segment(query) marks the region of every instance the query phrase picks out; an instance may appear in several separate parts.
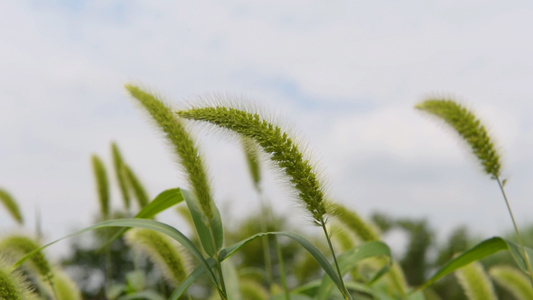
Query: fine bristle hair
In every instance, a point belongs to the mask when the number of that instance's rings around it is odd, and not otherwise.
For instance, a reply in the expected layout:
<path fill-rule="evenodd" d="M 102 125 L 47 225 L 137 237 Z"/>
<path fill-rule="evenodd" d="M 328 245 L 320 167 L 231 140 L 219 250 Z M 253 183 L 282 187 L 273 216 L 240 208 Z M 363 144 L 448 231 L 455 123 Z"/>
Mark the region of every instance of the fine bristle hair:
<path fill-rule="evenodd" d="M 453 128 L 465 141 L 470 147 L 472 151 L 482 165 L 485 172 L 495 179 L 499 177 L 501 170 L 500 156 L 493 142 L 489 136 L 486 128 L 472 112 L 463 106 L 453 100 L 446 98 L 434 98 L 432 97 L 416 105 L 415 108 L 435 116 L 441 119 Z"/>
<path fill-rule="evenodd" d="M 16 221 L 18 223 L 22 225 L 23 223 L 23 219 L 22 214 L 21 214 L 17 203 L 13 197 L 5 190 L 1 188 L 0 189 L 0 201 L 4 206 L 8 212 Z"/>
<path fill-rule="evenodd" d="M 13 271 L 7 264 L 0 255 L 0 299 L 5 300 L 35 300 L 39 299 L 34 293 L 29 283 L 26 279 L 21 273 L 17 271 Z"/>
<path fill-rule="evenodd" d="M 0 253 L 7 255 L 7 257 L 20 259 L 22 257 L 40 248 L 40 245 L 34 240 L 28 237 L 20 235 L 13 235 L 0 239 Z M 37 274 L 45 281 L 50 281 L 53 277 L 51 266 L 42 251 L 40 251 L 35 253 L 31 256 L 26 264 L 28 264 L 29 270 Z"/>
<path fill-rule="evenodd" d="M 226 98 L 209 99 L 213 106 L 194 106 L 189 109 L 175 112 L 180 116 L 186 119 L 198 121 L 205 121 L 224 129 L 232 131 L 239 135 L 253 139 L 270 157 L 271 161 L 288 176 L 291 184 L 316 223 L 320 225 L 325 222 L 326 206 L 324 205 L 325 189 L 321 181 L 315 166 L 306 154 L 304 143 L 299 142 L 278 125 L 272 116 L 264 116 L 255 109 L 234 99 L 230 101 Z"/>
<path fill-rule="evenodd" d="M 130 195 L 128 190 L 127 181 L 126 175 L 125 164 L 124 160 L 116 143 L 112 142 L 112 154 L 115 173 L 124 202 L 125 208 L 128 209 L 130 208 Z"/>
<path fill-rule="evenodd" d="M 181 119 L 177 117 L 169 107 L 160 100 L 162 98 L 131 84 L 127 84 L 125 87 L 133 98 L 137 100 L 140 105 L 148 111 L 152 118 L 164 133 L 171 145 L 178 158 L 179 163 L 185 169 L 185 174 L 194 194 L 197 198 L 203 213 L 210 219 L 213 217 L 212 198 L 210 181 L 207 176 L 206 170 L 203 159 L 197 148 L 193 139 L 185 128 Z"/>
<path fill-rule="evenodd" d="M 505 265 L 495 266 L 489 270 L 489 274 L 496 283 L 498 285 L 509 292 L 518 300 L 528 300 L 533 299 L 533 288 L 532 288 L 528 277 L 524 273 L 517 269 L 513 267 Z"/>
<path fill-rule="evenodd" d="M 158 232 L 147 229 L 132 229 L 126 235 L 126 241 L 133 247 L 141 251 L 151 259 L 168 281 L 174 285 L 177 285 L 187 278 L 188 272 L 186 265 L 186 260 L 184 256 L 184 252 L 179 250 L 178 245 L 173 244 L 167 237 Z"/>
<path fill-rule="evenodd" d="M 471 300 L 495 300 L 497 299 L 491 282 L 487 275 L 483 269 L 482 265 L 478 262 L 474 262 L 456 271 L 455 274 L 468 299 Z"/>
<path fill-rule="evenodd" d="M 97 193 L 98 198 L 100 205 L 101 214 L 104 219 L 108 217 L 110 204 L 109 203 L 109 189 L 108 180 L 103 162 L 98 156 L 92 154 L 92 165 L 96 183 Z"/>
<path fill-rule="evenodd" d="M 247 163 L 252 180 L 256 189 L 260 191 L 261 175 L 261 170 L 258 145 L 250 138 L 242 137 L 241 140 Z"/>

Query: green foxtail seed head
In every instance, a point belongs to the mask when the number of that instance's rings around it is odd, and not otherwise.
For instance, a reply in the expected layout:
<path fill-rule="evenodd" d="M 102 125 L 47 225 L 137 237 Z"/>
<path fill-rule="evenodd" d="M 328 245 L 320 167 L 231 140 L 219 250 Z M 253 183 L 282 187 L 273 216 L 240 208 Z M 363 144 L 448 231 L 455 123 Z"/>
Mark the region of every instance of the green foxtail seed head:
<path fill-rule="evenodd" d="M 247 162 L 252 179 L 254 183 L 255 189 L 260 190 L 261 172 L 259 159 L 258 146 L 251 138 L 242 137 L 241 139 Z"/>
<path fill-rule="evenodd" d="M 95 155 L 92 155 L 92 162 L 93 170 L 96 182 L 97 190 L 100 206 L 102 216 L 106 219 L 109 214 L 109 191 L 108 180 L 105 169 L 104 165 L 100 158 Z"/>
<path fill-rule="evenodd" d="M 11 215 L 19 224 L 23 224 L 23 218 L 21 214 L 18 206 L 16 202 L 12 196 L 6 191 L 0 188 L 0 201 Z"/>
<path fill-rule="evenodd" d="M 132 85 L 125 85 L 126 89 L 130 92 L 131 96 L 137 100 L 149 113 L 158 125 L 164 131 L 166 137 L 170 142 L 173 148 L 186 172 L 185 172 L 194 194 L 197 198 L 204 214 L 210 219 L 213 217 L 211 190 L 202 158 L 197 149 L 194 142 L 184 127 L 181 120 L 177 118 L 173 112 L 155 96 Z"/>
<path fill-rule="evenodd" d="M 533 288 L 532 288 L 528 277 L 522 272 L 512 267 L 504 265 L 492 267 L 489 271 L 489 274 L 498 285 L 509 292 L 518 300 L 528 300 L 533 299 Z"/>
<path fill-rule="evenodd" d="M 5 253 L 12 257 L 16 257 L 20 258 L 40 248 L 40 245 L 32 239 L 24 236 L 17 235 L 13 235 L 0 240 L 0 252 Z M 38 274 L 45 281 L 49 281 L 53 278 L 53 274 L 49 263 L 42 251 L 34 253 L 29 259 L 30 265 L 30 269 Z"/>
<path fill-rule="evenodd" d="M 464 107 L 451 100 L 430 99 L 416 105 L 416 108 L 436 116 L 442 119 L 448 124 L 453 127 L 458 134 L 469 144 L 472 150 L 483 166 L 485 172 L 495 178 L 499 177 L 501 168 L 499 155 L 485 128 L 472 112 L 471 112 Z"/>
<path fill-rule="evenodd" d="M 327 203 L 330 210 L 332 216 L 347 227 L 359 238 L 364 242 L 380 240 L 379 234 L 368 224 L 361 219 L 356 213 L 337 203 Z"/>
<path fill-rule="evenodd" d="M 20 273 L 16 271 L 12 272 L 10 266 L 9 268 L 0 256 L 0 299 L 5 300 L 34 300 L 38 299 L 35 295 L 31 289 L 29 283 L 25 279 Z"/>
<path fill-rule="evenodd" d="M 54 291 L 50 290 L 48 294 L 53 295 L 55 290 L 57 296 L 57 300 L 82 300 L 81 292 L 74 281 L 64 272 L 59 270 L 54 270 L 54 278 L 53 285 Z"/>
<path fill-rule="evenodd" d="M 455 272 L 457 278 L 460 284 L 464 290 L 466 295 L 469 300 L 497 300 L 494 289 L 488 277 L 483 268 L 479 262 L 474 262 L 460 269 Z"/>
<path fill-rule="evenodd" d="M 129 244 L 136 249 L 140 250 L 144 253 L 151 259 L 170 282 L 176 285 L 186 279 L 188 273 L 185 264 L 185 260 L 182 253 L 178 250 L 177 246 L 173 245 L 165 236 L 155 231 L 147 229 L 133 229 L 126 234 L 126 238 Z"/>
<path fill-rule="evenodd" d="M 124 202 L 126 209 L 129 209 L 130 205 L 130 196 L 127 185 L 126 176 L 125 164 L 117 145 L 114 143 L 112 143 L 112 154 L 114 167 L 116 176 Z"/>
<path fill-rule="evenodd" d="M 326 214 L 326 208 L 324 204 L 324 192 L 316 174 L 307 159 L 305 159 L 295 142 L 279 127 L 265 120 L 258 113 L 251 113 L 234 108 L 229 107 L 215 106 L 217 107 L 194 108 L 189 110 L 176 112 L 183 118 L 209 122 L 218 126 L 235 132 L 245 137 L 253 139 L 265 152 L 271 155 L 271 159 L 288 175 L 300 198 L 304 203 L 307 209 L 312 215 L 316 223 L 320 225 L 325 223 L 324 215 Z"/>
<path fill-rule="evenodd" d="M 142 208 L 148 204 L 149 200 L 149 198 L 145 190 L 140 181 L 130 167 L 126 165 L 124 165 L 125 174 L 129 184 L 133 190 L 135 196 L 138 202 L 140 208 Z"/>

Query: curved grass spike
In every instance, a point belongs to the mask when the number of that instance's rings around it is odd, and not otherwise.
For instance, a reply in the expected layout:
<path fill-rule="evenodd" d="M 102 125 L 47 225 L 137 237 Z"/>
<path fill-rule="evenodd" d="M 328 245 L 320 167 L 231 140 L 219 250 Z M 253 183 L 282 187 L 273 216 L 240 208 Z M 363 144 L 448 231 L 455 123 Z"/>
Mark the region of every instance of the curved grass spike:
<path fill-rule="evenodd" d="M 6 266 L 4 262 L 0 258 L 0 299 L 19 300 L 31 300 L 38 299 L 33 293 L 29 285 L 20 273 L 16 271 L 12 272 L 10 268 Z"/>
<path fill-rule="evenodd" d="M 528 271 L 531 285 L 533 288 L 533 272 L 529 258 L 527 254 L 515 219 L 504 189 L 504 185 L 505 181 L 500 180 L 500 157 L 485 128 L 472 112 L 453 101 L 448 99 L 429 99 L 416 105 L 416 108 L 439 117 L 455 129 L 458 134 L 471 146 L 473 152 L 484 167 L 485 172 L 497 181 L 512 221 Z"/>
<path fill-rule="evenodd" d="M 25 236 L 13 235 L 0 240 L 0 252 L 19 257 L 22 257 L 40 248 L 39 244 L 30 238 Z M 53 277 L 52 269 L 48 261 L 44 255 L 41 250 L 30 257 L 30 268 L 43 278 L 44 281 L 50 282 Z"/>
<path fill-rule="evenodd" d="M 109 213 L 109 191 L 108 180 L 105 168 L 103 163 L 99 157 L 95 155 L 92 155 L 92 162 L 93 170 L 96 182 L 97 190 L 100 206 L 102 216 L 104 219 L 108 217 Z"/>
<path fill-rule="evenodd" d="M 129 231 L 126 235 L 126 239 L 130 245 L 146 254 L 158 267 L 167 280 L 174 285 L 180 283 L 187 278 L 188 272 L 185 264 L 185 260 L 182 253 L 180 253 L 177 247 L 170 243 L 168 239 L 160 233 L 147 229 L 135 229 Z"/>
<path fill-rule="evenodd" d="M 64 272 L 56 269 L 54 272 L 54 290 L 48 290 L 49 294 L 55 294 L 56 298 L 55 300 L 82 300 L 81 292 L 74 281 Z"/>
<path fill-rule="evenodd" d="M 493 143 L 489 137 L 485 128 L 472 112 L 471 112 L 464 107 L 451 100 L 430 99 L 416 105 L 416 108 L 439 117 L 455 129 L 458 134 L 469 144 L 472 150 L 483 166 L 486 173 L 495 178 L 499 177 L 501 168 L 500 161 L 500 157 Z"/>
<path fill-rule="evenodd" d="M 503 265 L 493 267 L 489 270 L 489 274 L 493 279 L 496 283 L 509 292 L 518 300 L 528 300 L 533 299 L 533 288 L 530 286 L 528 278 L 520 271 L 515 268 L 508 266 Z"/>
<path fill-rule="evenodd" d="M 18 223 L 22 225 L 23 223 L 23 218 L 20 212 L 18 205 L 12 196 L 5 190 L 0 188 L 0 201 L 5 207 L 9 213 Z"/>
<path fill-rule="evenodd" d="M 128 189 L 126 175 L 125 164 L 121 154 L 117 145 L 113 141 L 112 145 L 112 154 L 115 173 L 119 186 L 124 202 L 125 207 L 128 211 L 130 207 L 130 195 Z"/>
<path fill-rule="evenodd" d="M 483 268 L 479 262 L 474 262 L 460 269 L 455 272 L 458 281 L 464 290 L 466 295 L 469 300 L 497 300 L 493 287 L 488 277 Z"/>
<path fill-rule="evenodd" d="M 181 122 L 168 107 L 164 104 L 155 96 L 146 92 L 135 86 L 127 84 L 125 87 L 130 92 L 131 96 L 138 100 L 141 105 L 147 110 L 165 134 L 172 145 L 186 171 L 186 175 L 194 194 L 197 198 L 204 214 L 209 218 L 213 218 L 211 190 L 205 170 L 203 161 L 193 141 Z"/>
<path fill-rule="evenodd" d="M 124 165 L 125 174 L 128 182 L 131 187 L 138 202 L 138 204 L 141 209 L 145 207 L 148 203 L 149 202 L 149 198 L 145 190 L 140 181 L 132 170 L 128 165 Z"/>
<path fill-rule="evenodd" d="M 307 210 L 311 213 L 316 225 L 321 226 L 323 230 L 335 263 L 337 273 L 341 281 L 341 292 L 346 300 L 351 298 L 346 288 L 329 235 L 326 228 L 326 208 L 324 191 L 309 161 L 304 156 L 294 141 L 279 127 L 269 122 L 256 113 L 251 113 L 231 107 L 215 106 L 217 107 L 193 108 L 189 110 L 176 112 L 180 117 L 200 121 L 206 121 L 216 125 L 233 131 L 247 138 L 253 139 L 270 157 L 288 176 L 290 181 L 298 193 L 299 197 L 304 203 Z"/>
<path fill-rule="evenodd" d="M 183 118 L 201 121 L 206 121 L 219 126 L 233 131 L 245 137 L 253 139 L 265 152 L 270 154 L 272 159 L 289 177 L 291 182 L 294 186 L 307 209 L 312 215 L 317 225 L 325 224 L 325 216 L 326 212 L 324 191 L 315 173 L 308 160 L 306 160 L 296 144 L 281 128 L 261 118 L 260 115 L 228 107 L 216 106 L 218 107 L 195 108 L 185 111 L 178 111 L 177 114 Z"/>

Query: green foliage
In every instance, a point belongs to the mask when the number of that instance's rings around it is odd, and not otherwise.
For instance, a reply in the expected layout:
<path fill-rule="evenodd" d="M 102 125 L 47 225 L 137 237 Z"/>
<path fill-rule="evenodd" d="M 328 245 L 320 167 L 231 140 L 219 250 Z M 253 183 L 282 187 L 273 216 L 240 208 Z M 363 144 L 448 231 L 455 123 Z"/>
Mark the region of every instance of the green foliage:
<path fill-rule="evenodd" d="M 21 214 L 17 203 L 13 197 L 5 190 L 1 188 L 0 189 L 0 201 L 4 206 L 8 212 L 19 224 L 23 224 L 23 218 Z"/>
<path fill-rule="evenodd" d="M 4 261 L 0 259 L 0 299 L 5 300 L 32 300 L 37 298 L 33 293 L 29 285 L 22 276 L 17 272 L 12 272 L 6 265 Z"/>
<path fill-rule="evenodd" d="M 51 280 L 53 276 L 52 270 L 49 262 L 42 252 L 43 251 L 38 251 L 41 247 L 38 243 L 29 237 L 18 235 L 13 235 L 0 240 L 0 252 L 8 254 L 11 257 L 22 257 L 36 251 L 29 259 L 31 268 L 30 269 L 47 281 Z"/>

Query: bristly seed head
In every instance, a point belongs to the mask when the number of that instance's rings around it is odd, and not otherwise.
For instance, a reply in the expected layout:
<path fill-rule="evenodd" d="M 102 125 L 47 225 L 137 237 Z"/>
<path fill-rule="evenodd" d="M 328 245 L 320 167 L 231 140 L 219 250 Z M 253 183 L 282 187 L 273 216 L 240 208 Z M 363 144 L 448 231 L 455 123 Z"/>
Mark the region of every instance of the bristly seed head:
<path fill-rule="evenodd" d="M 415 106 L 416 108 L 434 115 L 442 119 L 448 124 L 453 127 L 458 134 L 469 144 L 472 150 L 483 166 L 485 172 L 495 178 L 499 177 L 501 168 L 499 155 L 485 128 L 472 112 L 452 100 L 444 99 L 429 99 Z"/>
<path fill-rule="evenodd" d="M 194 142 L 184 127 L 181 120 L 160 100 L 155 96 L 135 86 L 129 84 L 125 86 L 130 93 L 149 113 L 163 131 L 173 147 L 180 160 L 181 165 L 185 168 L 187 178 L 199 203 L 204 214 L 210 219 L 213 217 L 211 189 L 205 170 L 204 164 L 202 158 L 197 149 Z"/>
<path fill-rule="evenodd" d="M 209 122 L 216 125 L 233 131 L 245 137 L 253 139 L 265 152 L 270 154 L 272 159 L 289 177 L 291 182 L 294 186 L 307 209 L 312 215 L 316 223 L 320 225 L 324 224 L 325 218 L 326 208 L 324 204 L 324 192 L 308 160 L 304 158 L 303 154 L 299 151 L 298 147 L 290 137 L 277 126 L 263 119 L 257 114 L 244 111 L 235 108 L 216 106 L 217 107 L 195 108 L 185 111 L 180 111 L 176 113 L 183 118 Z"/>

